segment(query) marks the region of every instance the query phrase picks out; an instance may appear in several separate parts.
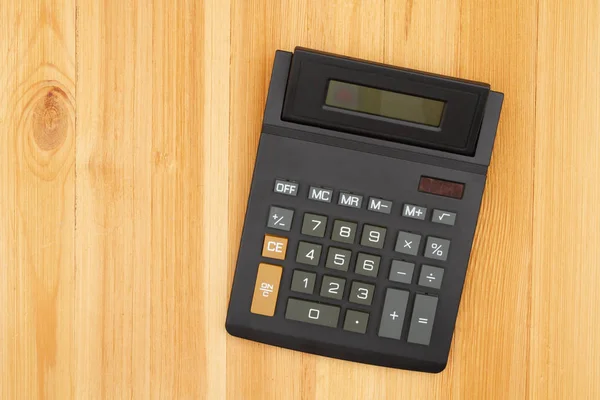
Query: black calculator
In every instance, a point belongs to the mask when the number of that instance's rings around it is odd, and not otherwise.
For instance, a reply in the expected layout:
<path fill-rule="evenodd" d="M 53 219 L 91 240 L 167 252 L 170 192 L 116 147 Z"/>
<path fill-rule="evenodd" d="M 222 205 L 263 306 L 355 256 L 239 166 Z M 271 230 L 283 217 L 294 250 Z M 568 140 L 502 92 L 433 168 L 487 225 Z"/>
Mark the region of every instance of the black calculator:
<path fill-rule="evenodd" d="M 293 52 L 276 52 L 225 327 L 231 335 L 282 347 L 342 359 L 396 368 L 440 373 L 446 366 L 504 94 L 492 91 L 488 85 L 298 48 Z"/>

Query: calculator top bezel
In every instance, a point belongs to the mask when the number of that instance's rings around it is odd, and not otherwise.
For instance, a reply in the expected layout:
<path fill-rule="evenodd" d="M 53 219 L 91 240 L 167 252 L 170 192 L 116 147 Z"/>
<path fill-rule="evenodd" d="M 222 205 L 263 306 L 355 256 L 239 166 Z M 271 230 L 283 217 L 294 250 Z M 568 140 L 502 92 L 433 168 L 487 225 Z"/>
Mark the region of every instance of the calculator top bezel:
<path fill-rule="evenodd" d="M 407 159 L 485 175 L 489 166 L 503 99 L 503 94 L 495 91 L 489 91 L 482 119 L 478 137 L 473 155 L 467 155 L 393 141 L 375 137 L 355 134 L 333 129 L 284 120 L 282 116 L 293 54 L 289 52 L 278 50 L 275 56 L 263 120 L 263 133 L 280 135 L 337 146 L 356 149 L 393 157 Z"/>

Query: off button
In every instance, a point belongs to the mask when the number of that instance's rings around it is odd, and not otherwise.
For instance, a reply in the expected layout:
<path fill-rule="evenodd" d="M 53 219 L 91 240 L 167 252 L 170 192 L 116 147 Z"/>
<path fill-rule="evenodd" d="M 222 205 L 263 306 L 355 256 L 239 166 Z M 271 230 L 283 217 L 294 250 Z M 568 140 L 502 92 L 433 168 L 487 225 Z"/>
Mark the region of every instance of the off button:
<path fill-rule="evenodd" d="M 251 313 L 258 314 L 270 317 L 274 315 L 283 267 L 264 263 L 260 263 L 259 266 L 257 276 L 251 307 Z"/>

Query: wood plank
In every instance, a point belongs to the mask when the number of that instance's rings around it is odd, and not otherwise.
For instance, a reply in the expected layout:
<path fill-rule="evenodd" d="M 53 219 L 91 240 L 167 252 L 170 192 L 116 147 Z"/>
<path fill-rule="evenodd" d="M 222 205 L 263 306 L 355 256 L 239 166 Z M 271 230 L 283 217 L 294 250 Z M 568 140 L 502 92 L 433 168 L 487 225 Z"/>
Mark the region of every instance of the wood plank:
<path fill-rule="evenodd" d="M 0 65 L 0 222 L 0 398 L 66 398 L 71 397 L 74 343 L 71 339 L 73 329 L 74 265 L 75 139 L 75 5 L 73 0 L 56 0 L 23 4 L 19 2 L 4 2 L 0 8 L 0 52 L 3 61 Z"/>
<path fill-rule="evenodd" d="M 531 380 L 528 393 L 531 398 L 562 399 L 600 399 L 600 316 L 597 296 L 600 279 L 600 161 L 600 5 L 598 1 L 581 1 L 576 5 L 560 1 L 548 0 L 540 2 L 537 89 L 535 175 L 533 220 L 534 225 L 531 311 L 530 352 Z"/>
<path fill-rule="evenodd" d="M 224 393 L 224 382 L 214 377 L 224 375 L 225 338 L 222 324 L 213 323 L 215 313 L 225 314 L 227 231 L 222 228 L 227 206 L 227 181 L 229 16 L 220 9 L 222 2 L 156 0 L 149 6 L 134 2 L 113 1 L 81 4 L 78 21 L 79 114 L 77 168 L 77 256 L 79 271 L 77 282 L 77 395 L 86 398 L 100 394 L 104 397 L 217 398 Z"/>

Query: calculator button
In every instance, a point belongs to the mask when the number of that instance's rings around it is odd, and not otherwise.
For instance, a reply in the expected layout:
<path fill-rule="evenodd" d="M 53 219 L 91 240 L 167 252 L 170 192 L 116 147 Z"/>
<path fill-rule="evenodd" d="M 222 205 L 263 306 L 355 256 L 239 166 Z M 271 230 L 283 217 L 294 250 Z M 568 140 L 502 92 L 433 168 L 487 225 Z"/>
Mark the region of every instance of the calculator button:
<path fill-rule="evenodd" d="M 447 211 L 434 209 L 432 215 L 431 221 L 435 223 L 443 224 L 447 225 L 454 226 L 456 218 L 456 213 L 451 212 Z"/>
<path fill-rule="evenodd" d="M 424 256 L 428 258 L 445 261 L 447 257 L 450 245 L 450 241 L 449 240 L 433 237 L 428 237 L 426 245 L 424 252 Z"/>
<path fill-rule="evenodd" d="M 310 186 L 309 189 L 308 199 L 311 200 L 329 203 L 332 201 L 333 194 L 333 190 Z"/>
<path fill-rule="evenodd" d="M 305 264 L 313 266 L 317 266 L 319 262 L 321 253 L 322 246 L 318 244 L 308 243 L 309 242 L 299 241 L 298 248 L 296 258 L 297 263 Z"/>
<path fill-rule="evenodd" d="M 316 278 L 316 274 L 299 270 L 294 270 L 291 286 L 291 290 L 297 292 L 309 294 L 313 294 Z"/>
<path fill-rule="evenodd" d="M 305 213 L 304 215 L 301 233 L 305 235 L 323 238 L 325 236 L 325 232 L 327 223 L 327 217 L 325 216 L 308 213 Z"/>
<path fill-rule="evenodd" d="M 282 272 L 282 268 L 283 267 L 264 263 L 260 263 L 259 266 L 254 291 L 251 307 L 251 313 L 267 316 L 273 316 L 275 309 Z"/>
<path fill-rule="evenodd" d="M 377 336 L 394 339 L 400 339 L 409 296 L 409 292 L 403 290 L 393 289 L 387 289 L 383 309 L 382 316 Z"/>
<path fill-rule="evenodd" d="M 333 247 L 330 247 L 328 251 L 325 267 L 328 268 L 343 271 L 348 271 L 349 264 L 351 256 L 351 251 L 349 250 L 341 249 Z"/>
<path fill-rule="evenodd" d="M 365 224 L 363 230 L 360 244 L 364 246 L 380 249 L 383 248 L 384 243 L 386 234 L 386 228 L 369 225 Z"/>
<path fill-rule="evenodd" d="M 410 204 L 404 204 L 403 209 L 402 216 L 404 217 L 416 219 L 421 220 L 425 220 L 427 209 L 424 207 L 422 207 Z"/>
<path fill-rule="evenodd" d="M 340 307 L 313 302 L 290 298 L 287 303 L 285 318 L 291 320 L 310 323 L 330 327 L 337 327 L 338 320 L 340 311 Z"/>
<path fill-rule="evenodd" d="M 368 210 L 371 211 L 387 214 L 391 213 L 392 206 L 392 202 L 388 200 L 377 198 L 370 197 L 369 200 L 368 206 Z"/>
<path fill-rule="evenodd" d="M 340 300 L 343 297 L 345 285 L 345 279 L 331 276 L 324 275 L 323 277 L 320 294 L 321 296 Z"/>
<path fill-rule="evenodd" d="M 438 299 L 435 297 L 425 295 L 417 294 L 415 300 L 407 342 L 425 345 L 429 345 L 435 316 Z"/>
<path fill-rule="evenodd" d="M 298 184 L 293 182 L 290 182 L 282 180 L 275 180 L 274 192 L 291 196 L 296 196 L 298 191 Z"/>
<path fill-rule="evenodd" d="M 293 210 L 272 206 L 271 205 L 269 213 L 269 217 L 267 227 L 286 231 L 290 231 L 291 226 L 294 212 Z"/>
<path fill-rule="evenodd" d="M 363 196 L 352 194 L 345 192 L 340 192 L 338 200 L 338 205 L 355 208 L 361 208 L 362 204 Z"/>
<path fill-rule="evenodd" d="M 415 264 L 405 261 L 393 260 L 392 263 L 389 276 L 389 280 L 396 282 L 408 284 L 412 283 L 412 278 L 414 270 Z"/>
<path fill-rule="evenodd" d="M 265 235 L 264 240 L 262 252 L 262 256 L 275 259 L 284 260 L 286 255 L 286 251 L 288 242 L 288 238 L 269 235 Z"/>
<path fill-rule="evenodd" d="M 344 322 L 343 329 L 347 331 L 363 334 L 366 333 L 367 326 L 369 317 L 368 313 L 352 310 L 347 310 Z"/>
<path fill-rule="evenodd" d="M 418 283 L 421 286 L 428 287 L 436 289 L 440 289 L 442 282 L 444 271 L 442 268 L 426 265 L 422 265 L 421 271 Z"/>
<path fill-rule="evenodd" d="M 399 231 L 397 239 L 395 249 L 395 251 L 405 254 L 413 255 L 417 255 L 420 243 L 421 237 L 420 235 L 402 231 Z"/>
<path fill-rule="evenodd" d="M 370 284 L 354 281 L 352 284 L 349 299 L 350 302 L 360 304 L 367 305 L 371 305 L 374 290 L 375 286 Z"/>
<path fill-rule="evenodd" d="M 334 221 L 332 234 L 331 239 L 334 241 L 351 244 L 354 243 L 357 227 L 356 223 L 338 220 Z"/>
<path fill-rule="evenodd" d="M 357 257 L 355 269 L 355 273 L 362 275 L 373 277 L 377 277 L 379 267 L 380 263 L 380 256 L 372 255 L 363 253 L 359 253 Z"/>

